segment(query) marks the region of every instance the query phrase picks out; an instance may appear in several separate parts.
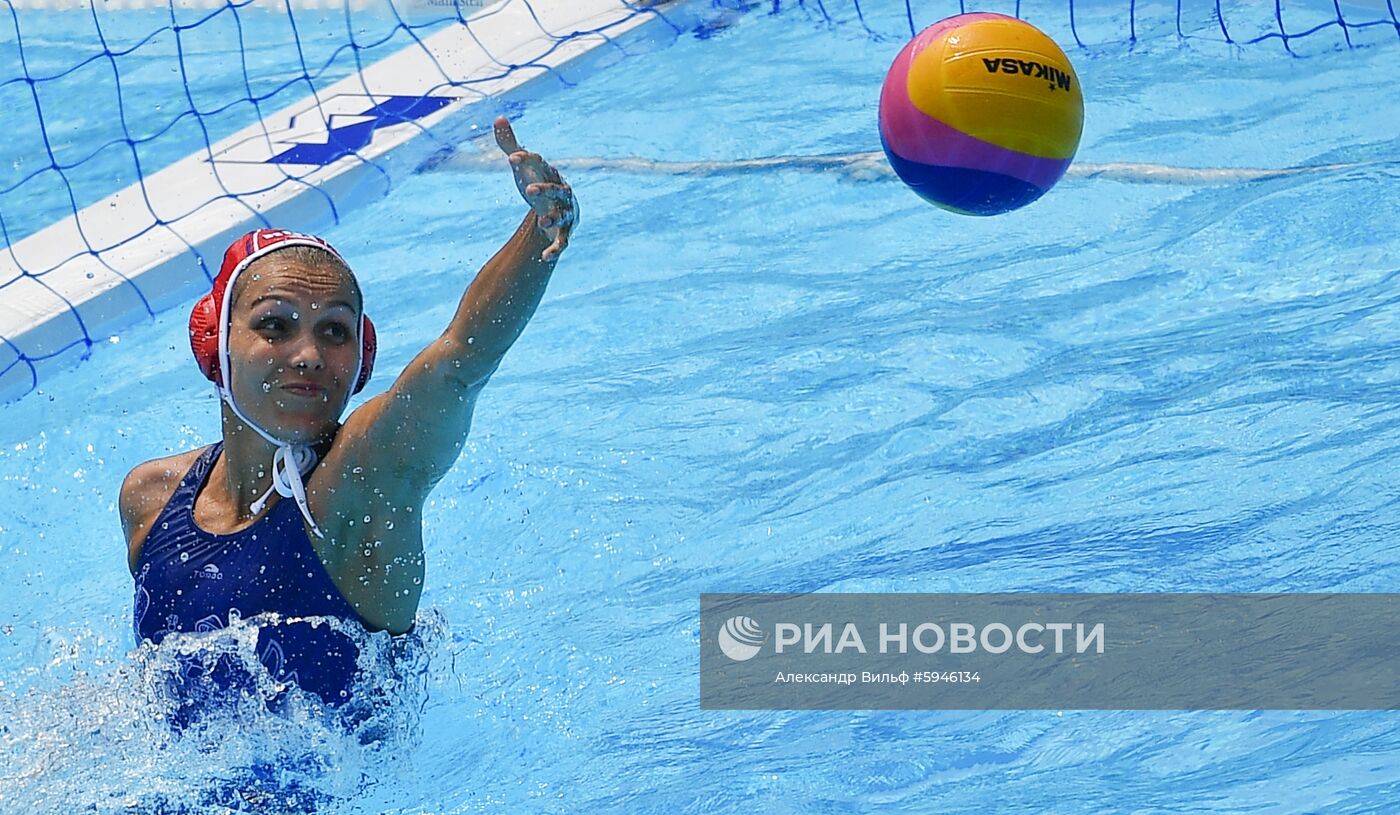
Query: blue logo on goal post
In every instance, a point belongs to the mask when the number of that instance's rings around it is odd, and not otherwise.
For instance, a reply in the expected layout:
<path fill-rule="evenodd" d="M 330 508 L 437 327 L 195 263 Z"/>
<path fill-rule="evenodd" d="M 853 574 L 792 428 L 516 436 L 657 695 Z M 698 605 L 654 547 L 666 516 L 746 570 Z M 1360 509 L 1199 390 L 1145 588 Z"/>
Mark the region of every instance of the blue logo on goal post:
<path fill-rule="evenodd" d="M 266 163 L 326 166 L 343 157 L 366 147 L 372 142 L 375 130 L 419 119 L 437 111 L 454 101 L 452 97 L 425 96 L 394 96 L 374 104 L 361 112 L 346 114 L 331 114 L 328 118 L 328 131 L 325 143 L 299 143 L 271 157 Z M 337 119 L 351 119 L 352 123 L 336 127 Z"/>
<path fill-rule="evenodd" d="M 440 95 L 399 95 L 377 96 L 355 93 L 340 93 L 308 101 L 293 114 L 277 122 L 270 118 L 264 121 L 265 131 L 244 137 L 212 156 L 215 162 L 269 165 L 298 165 L 323 167 L 370 147 L 377 131 L 423 119 L 458 101 L 460 97 Z"/>

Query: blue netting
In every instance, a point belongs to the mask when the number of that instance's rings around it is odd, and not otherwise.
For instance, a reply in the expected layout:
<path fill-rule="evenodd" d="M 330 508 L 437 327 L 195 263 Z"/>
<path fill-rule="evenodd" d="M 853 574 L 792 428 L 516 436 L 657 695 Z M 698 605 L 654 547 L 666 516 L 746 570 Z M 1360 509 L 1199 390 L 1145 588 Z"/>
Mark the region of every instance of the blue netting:
<path fill-rule="evenodd" d="M 962 0 L 768 0 L 762 3 L 746 2 L 716 3 L 739 11 L 762 7 L 771 14 L 794 10 L 831 25 L 854 25 L 873 37 L 908 37 L 933 22 L 956 13 L 992 11 L 1029 19 L 1065 44 L 1083 48 L 1120 44 L 1132 45 L 1144 39 L 1170 37 L 1185 43 L 1198 40 L 1246 47 L 1273 40 L 1291 52 L 1293 42 L 1320 32 L 1330 33 L 1340 47 L 1356 47 L 1372 43 L 1366 33 L 1379 34 L 1391 43 L 1400 38 L 1400 23 L 1393 0 L 1264 0 L 1255 3 L 1238 0 L 1169 0 L 1163 3 L 1140 0 L 1070 0 L 1048 3 L 1037 0 L 1006 0 L 1002 2 L 970 2 Z"/>
<path fill-rule="evenodd" d="M 270 188 L 225 190 L 214 199 L 187 201 L 185 213 L 158 212 L 147 195 L 146 181 L 153 173 L 195 152 L 211 157 L 217 142 L 284 106 L 321 93 L 327 87 L 404 48 L 423 48 L 423 38 L 447 26 L 471 27 L 501 10 L 483 12 L 481 0 L 355 3 L 331 10 L 239 0 L 197 9 L 178 2 L 156 9 L 111 9 L 101 5 L 72 11 L 23 8 L 2 0 L 0 16 L 0 104 L 6 112 L 11 137 L 0 147 L 0 235 L 12 263 L 10 271 L 0 271 L 0 304 L 22 278 L 41 283 L 56 268 L 84 254 L 98 259 L 222 198 L 241 202 Z M 72 326 L 71 342 L 40 354 L 25 351 L 9 337 L 0 336 L 0 382 L 27 368 L 29 390 L 37 386 L 41 362 L 87 351 L 102 338 L 92 336 L 82 311 L 54 288 L 48 290 L 68 304 Z M 147 198 L 148 222 L 135 224 L 115 242 L 92 239 L 79 213 L 132 184 Z M 609 37 L 609 25 L 560 33 L 541 28 L 538 34 L 551 43 L 531 60 L 519 64 L 500 60 L 497 69 L 464 79 L 442 74 L 439 86 L 468 91 L 544 59 L 566 42 L 583 36 L 602 37 L 619 57 L 628 51 Z M 16 243 L 69 216 L 77 218 L 78 243 L 41 269 L 25 265 L 13 250 Z M 340 155 L 359 155 L 356 144 L 338 142 L 337 154 L 317 157 L 317 164 L 277 163 L 282 176 L 272 187 L 291 183 L 315 190 L 304 178 Z M 118 268 L 102 264 L 129 284 L 146 317 L 156 313 L 151 299 Z M 423 111 L 395 107 L 390 100 L 384 121 L 412 121 Z M 630 14 L 664 19 L 656 9 L 619 2 Z M 187 245 L 210 280 L 218 264 Z M 678 27 L 661 25 L 652 30 L 664 39 L 682 33 Z M 261 213 L 247 205 L 252 222 L 267 225 Z M 366 160 L 388 183 L 389 170 Z M 323 193 L 325 205 L 337 221 L 334 201 Z M 556 73 L 554 78 L 568 85 L 568 76 Z"/>
<path fill-rule="evenodd" d="M 37 387 L 42 362 L 87 353 L 97 341 L 82 310 L 44 280 L 54 269 L 85 254 L 97 259 L 131 290 L 132 322 L 159 310 L 158 297 L 128 279 L 128 271 L 104 260 L 110 252 L 225 197 L 246 207 L 251 224 L 264 218 L 246 199 L 269 188 L 223 192 L 214 199 L 188 201 L 184 212 L 159 212 L 144 184 L 153 173 L 195 152 L 210 156 L 220 140 L 307 96 L 317 97 L 328 86 L 403 48 L 423 48 L 424 37 L 456 25 L 473 35 L 482 0 L 350 2 L 337 9 L 309 9 L 289 0 L 280 5 L 244 0 L 193 8 L 180 1 L 159 8 L 114 10 L 104 5 L 65 11 L 17 7 L 9 0 L 0 2 L 0 108 L 6 113 L 7 138 L 0 143 L 0 237 L 13 264 L 0 268 L 0 308 L 22 280 L 39 283 L 68 305 L 70 326 L 67 343 L 36 353 L 0 335 L 0 383 L 22 380 L 21 392 Z M 701 38 L 716 36 L 745 13 L 783 14 L 821 28 L 898 41 L 944 16 L 986 9 L 1028 17 L 1068 47 L 1133 47 L 1146 40 L 1241 47 L 1272 43 L 1291 55 L 1303 39 L 1327 49 L 1400 42 L 1400 26 L 1393 0 L 1278 0 L 1267 2 L 1096 0 L 1019 0 L 975 4 L 959 0 L 791 0 L 691 2 L 699 18 L 671 14 L 681 3 L 616 0 L 629 19 L 642 14 L 654 19 L 648 48 L 689 33 Z M 611 24 L 586 30 L 550 31 L 540 24 L 545 50 L 523 63 L 497 57 L 494 69 L 466 79 L 441 72 L 437 87 L 471 92 L 515 71 L 539 69 L 539 62 L 577 37 L 603 36 L 608 57 L 621 58 L 639 49 L 610 39 Z M 145 200 L 150 216 L 113 239 L 93 238 L 79 213 L 133 184 Z M 76 217 L 78 239 L 41 268 L 23 264 L 13 245 L 54 223 Z M 317 166 L 277 162 L 281 175 L 274 185 L 302 185 L 321 196 L 332 219 L 338 218 L 335 201 L 305 180 Z M 385 121 L 416 121 L 418 99 L 380 110 Z M 185 246 L 209 278 L 217 262 Z M 369 163 L 388 186 L 400 169 Z M 356 155 L 363 143 L 346 139 L 335 155 Z M 571 82 L 565 74 L 549 71 L 558 85 Z M 15 396 L 13 385 L 0 388 L 0 398 Z M 549 0 L 510 0 L 513 7 Z M 489 54 L 493 44 L 475 40 Z"/>

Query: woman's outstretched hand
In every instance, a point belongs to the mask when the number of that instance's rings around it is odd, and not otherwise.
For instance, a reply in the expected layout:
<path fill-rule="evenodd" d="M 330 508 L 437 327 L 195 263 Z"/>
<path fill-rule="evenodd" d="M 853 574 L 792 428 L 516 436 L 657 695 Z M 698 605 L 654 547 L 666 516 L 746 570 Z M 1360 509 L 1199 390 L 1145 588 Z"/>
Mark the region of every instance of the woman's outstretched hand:
<path fill-rule="evenodd" d="M 570 186 L 564 182 L 559 173 L 538 154 L 526 151 L 520 147 L 507 119 L 503 115 L 494 121 L 494 133 L 498 145 L 507 155 L 513 171 L 515 182 L 525 200 L 536 214 L 538 226 L 552 242 L 541 254 L 544 261 L 554 260 L 566 248 L 577 217 L 577 205 Z"/>

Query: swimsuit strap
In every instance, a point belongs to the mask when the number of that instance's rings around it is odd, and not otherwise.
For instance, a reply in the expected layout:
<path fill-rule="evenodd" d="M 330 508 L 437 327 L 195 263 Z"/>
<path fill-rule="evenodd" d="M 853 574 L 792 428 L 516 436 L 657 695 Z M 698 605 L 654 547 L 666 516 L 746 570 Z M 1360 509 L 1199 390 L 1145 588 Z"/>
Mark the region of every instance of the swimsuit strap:
<path fill-rule="evenodd" d="M 161 522 L 172 520 L 167 516 L 178 515 L 183 511 L 192 514 L 195 497 L 207 478 L 222 448 L 222 440 L 211 445 L 200 454 L 186 473 L 153 525 L 158 528 Z"/>

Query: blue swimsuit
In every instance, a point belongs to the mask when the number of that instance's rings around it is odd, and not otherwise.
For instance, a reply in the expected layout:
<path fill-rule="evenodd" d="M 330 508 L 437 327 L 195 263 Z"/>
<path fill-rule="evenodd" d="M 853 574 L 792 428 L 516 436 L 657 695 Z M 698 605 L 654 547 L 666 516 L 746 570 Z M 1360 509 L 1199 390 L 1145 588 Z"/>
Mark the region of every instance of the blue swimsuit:
<path fill-rule="evenodd" d="M 171 632 L 210 632 L 227 626 L 230 610 L 245 618 L 271 611 L 285 617 L 335 617 L 361 626 L 358 615 L 339 592 L 308 539 L 296 502 L 281 499 L 251 527 L 232 534 L 214 534 L 199 528 L 192 517 L 195 500 L 222 448 L 222 441 L 207 448 L 184 477 L 153 526 L 142 547 L 135 575 L 134 624 L 137 636 L 158 644 Z M 297 684 L 336 708 L 348 701 L 357 670 L 358 649 L 350 638 L 328 625 L 297 622 L 265 625 L 259 632 L 255 651 L 273 679 Z M 207 677 L 214 685 L 225 687 L 238 682 L 226 660 Z M 198 679 L 199 666 L 185 662 L 185 680 Z"/>

